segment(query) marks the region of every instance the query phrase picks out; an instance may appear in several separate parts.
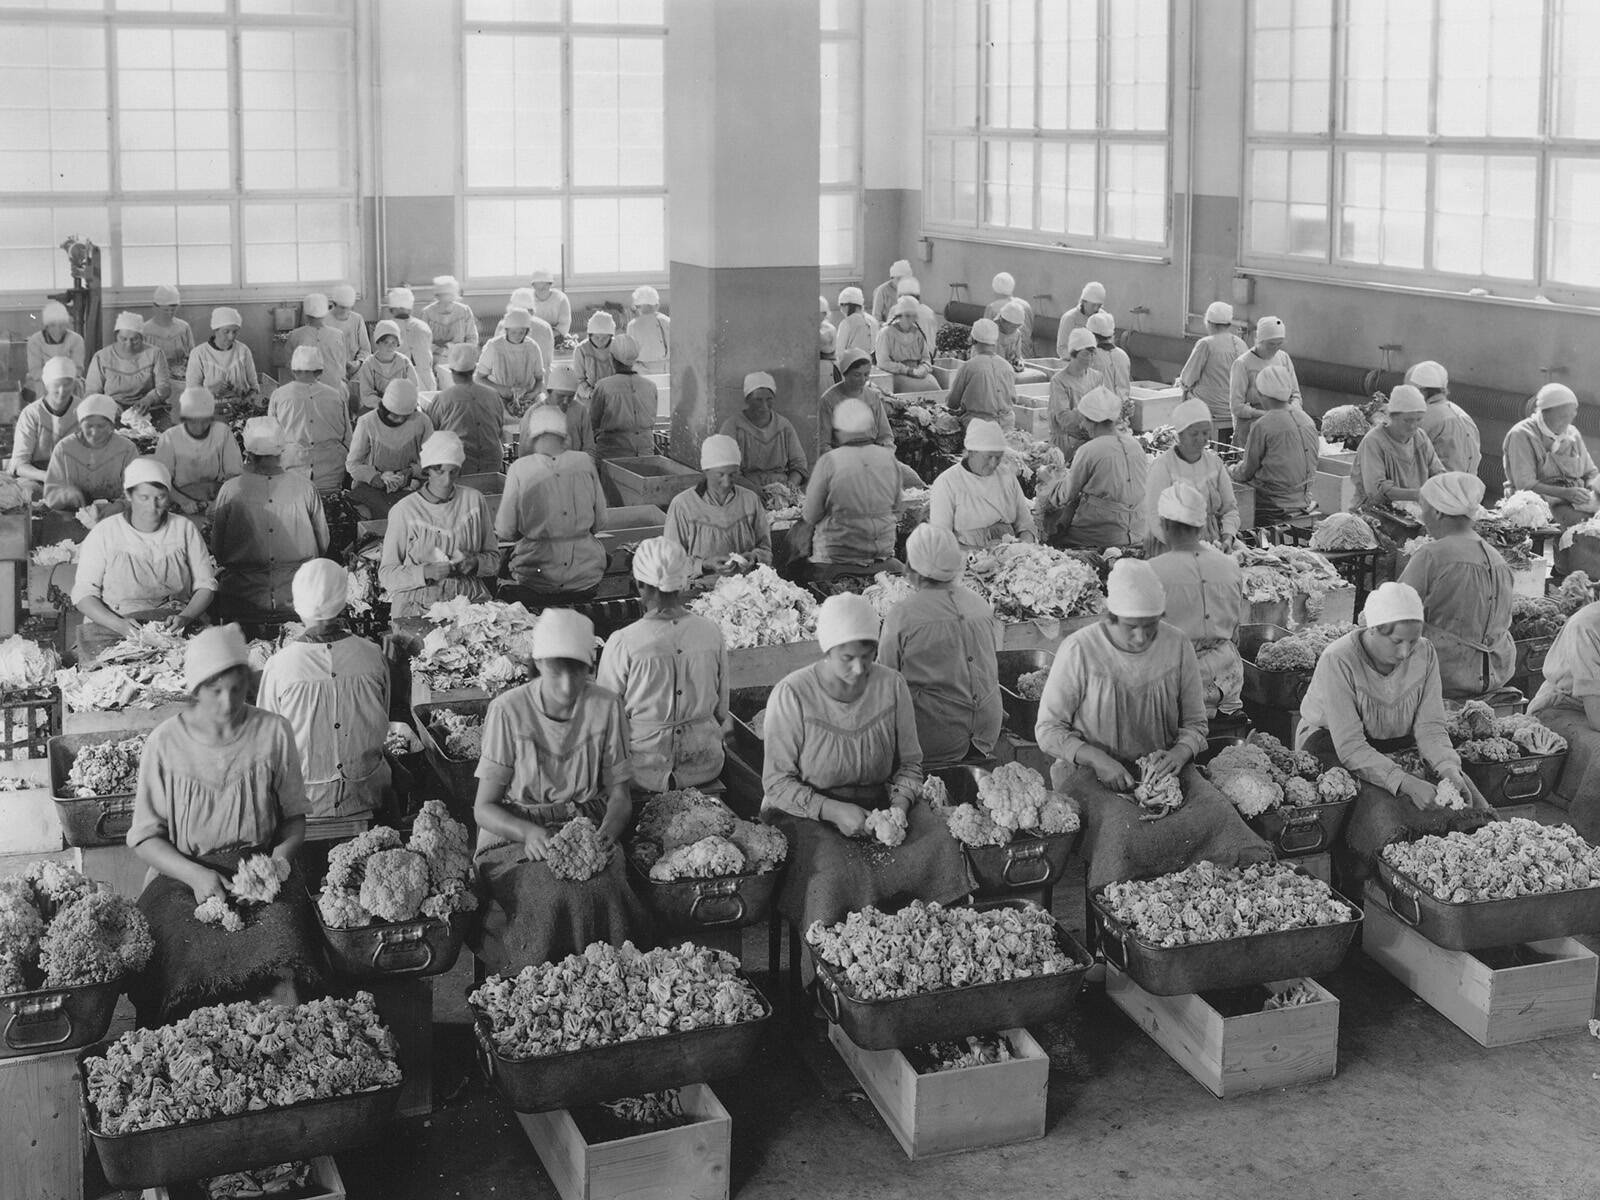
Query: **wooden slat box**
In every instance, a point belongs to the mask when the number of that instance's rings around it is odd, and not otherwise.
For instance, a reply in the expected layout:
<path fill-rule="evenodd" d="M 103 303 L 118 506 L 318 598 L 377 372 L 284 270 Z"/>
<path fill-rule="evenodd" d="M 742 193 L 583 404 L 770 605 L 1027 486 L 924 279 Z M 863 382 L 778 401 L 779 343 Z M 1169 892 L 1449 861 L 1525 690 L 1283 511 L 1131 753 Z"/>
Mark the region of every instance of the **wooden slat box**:
<path fill-rule="evenodd" d="M 65 1051 L 0 1060 L 0 1197 L 33 1200 L 82 1200 L 84 1149 L 81 1092 L 79 1085 L 78 1051 Z"/>
<path fill-rule="evenodd" d="M 320 1189 L 307 1200 L 346 1200 L 347 1193 L 341 1176 L 333 1158 L 327 1154 L 310 1159 L 312 1185 Z M 142 1200 L 171 1200 L 171 1193 L 167 1187 L 159 1186 L 142 1191 Z"/>

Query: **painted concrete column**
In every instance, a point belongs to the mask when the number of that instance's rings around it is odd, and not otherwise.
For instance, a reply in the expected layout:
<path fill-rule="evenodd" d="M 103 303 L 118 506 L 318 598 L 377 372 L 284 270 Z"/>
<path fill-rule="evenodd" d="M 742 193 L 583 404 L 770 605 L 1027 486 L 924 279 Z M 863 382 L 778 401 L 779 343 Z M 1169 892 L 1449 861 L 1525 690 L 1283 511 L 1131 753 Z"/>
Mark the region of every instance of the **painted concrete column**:
<path fill-rule="evenodd" d="M 924 299 L 932 295 L 915 252 L 921 231 L 924 83 L 924 6 L 921 0 L 868 0 L 862 6 L 863 78 L 869 81 L 864 125 L 863 168 L 864 208 L 863 244 L 864 288 L 869 298 L 873 288 L 887 279 L 893 261 L 908 258 L 924 283 Z"/>
<path fill-rule="evenodd" d="M 672 457 L 697 466 L 699 443 L 742 407 L 742 379 L 747 372 L 768 370 L 778 383 L 777 410 L 792 420 L 805 446 L 814 446 L 818 399 L 820 43 L 818 5 L 800 0 L 668 0 L 665 67 L 668 235 L 672 328 Z"/>

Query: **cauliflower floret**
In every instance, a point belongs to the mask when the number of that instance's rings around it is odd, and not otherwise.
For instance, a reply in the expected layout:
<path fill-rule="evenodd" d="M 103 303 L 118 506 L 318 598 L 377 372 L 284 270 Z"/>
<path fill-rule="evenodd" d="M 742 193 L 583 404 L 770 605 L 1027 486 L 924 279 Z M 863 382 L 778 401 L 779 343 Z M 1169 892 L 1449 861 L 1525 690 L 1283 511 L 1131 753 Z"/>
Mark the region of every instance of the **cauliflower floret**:
<path fill-rule="evenodd" d="M 1283 786 L 1283 804 L 1287 807 L 1308 807 L 1318 805 L 1320 801 L 1317 784 L 1303 778 L 1292 777 Z"/>
<path fill-rule="evenodd" d="M 943 809 L 949 806 L 949 797 L 948 788 L 944 780 L 938 776 L 930 774 L 925 777 L 919 790 L 919 798 L 932 809 Z"/>
<path fill-rule="evenodd" d="M 1011 832 L 996 825 L 986 810 L 969 803 L 948 809 L 945 820 L 950 833 L 957 840 L 969 846 L 996 846 L 1008 844 L 1011 839 Z"/>
<path fill-rule="evenodd" d="M 907 834 L 908 824 L 905 811 L 897 807 L 869 810 L 862 833 L 874 837 L 883 845 L 893 848 L 903 844 Z"/>
<path fill-rule="evenodd" d="M 444 889 L 429 896 L 423 901 L 420 912 L 422 916 L 434 919 L 446 919 L 455 912 L 473 912 L 478 906 L 478 896 L 463 880 L 457 879 L 446 885 Z"/>
<path fill-rule="evenodd" d="M 1438 807 L 1453 810 L 1465 810 L 1468 806 L 1467 797 L 1455 782 L 1448 778 L 1442 778 L 1436 786 L 1436 803 Z"/>
<path fill-rule="evenodd" d="M 785 861 L 788 853 L 787 837 L 780 828 L 763 823 L 736 820 L 729 840 L 744 854 L 745 870 L 755 873 L 768 871 Z"/>
<path fill-rule="evenodd" d="M 1022 674 L 1017 678 L 1015 690 L 1017 695 L 1026 700 L 1035 701 L 1041 699 L 1050 673 L 1050 668 L 1043 668 Z"/>
<path fill-rule="evenodd" d="M 20 877 L 31 887 L 38 912 L 48 922 L 65 906 L 98 890 L 98 884 L 74 868 L 53 860 L 41 859 L 28 862 Z"/>
<path fill-rule="evenodd" d="M 287 861 L 268 855 L 255 855 L 242 860 L 229 883 L 229 889 L 236 898 L 242 901 L 266 904 L 275 900 L 290 872 L 290 865 Z"/>
<path fill-rule="evenodd" d="M 37 956 L 39 941 L 45 930 L 46 923 L 35 904 L 31 890 L 23 878 L 0 879 L 0 954 L 7 955 L 19 962 L 32 962 Z"/>
<path fill-rule="evenodd" d="M 425 859 L 428 863 L 431 892 L 440 892 L 450 884 L 462 881 L 470 868 L 471 852 L 468 832 L 464 824 L 453 819 L 442 802 L 436 799 L 425 802 L 415 819 L 407 848 Z"/>
<path fill-rule="evenodd" d="M 1321 803 L 1336 803 L 1353 799 L 1358 791 L 1357 783 L 1348 771 L 1341 767 L 1332 767 L 1321 774 L 1317 781 L 1317 790 Z"/>
<path fill-rule="evenodd" d="M 194 910 L 194 915 L 197 920 L 203 923 L 219 925 L 227 932 L 236 932 L 243 929 L 244 923 L 240 914 L 222 897 L 213 895 L 202 901 Z"/>
<path fill-rule="evenodd" d="M 557 878 L 577 882 L 585 881 L 599 874 L 609 862 L 609 851 L 602 845 L 598 830 L 588 818 L 580 816 L 572 819 L 549 840 L 546 850 L 546 865 Z"/>
<path fill-rule="evenodd" d="M 741 874 L 745 868 L 745 857 L 736 844 L 722 837 L 712 836 L 695 843 L 675 849 L 655 864 L 650 870 L 651 879 L 665 883 L 680 878 L 712 878 Z"/>
<path fill-rule="evenodd" d="M 318 899 L 318 908 L 323 923 L 331 929 L 347 929 L 364 927 L 372 922 L 372 914 L 361 905 L 357 889 L 329 887 L 325 885 Z"/>
<path fill-rule="evenodd" d="M 1283 803 L 1284 795 L 1283 789 L 1269 776 L 1255 772 L 1241 771 L 1213 772 L 1213 782 L 1233 803 L 1243 817 L 1252 818 L 1276 808 Z"/>
<path fill-rule="evenodd" d="M 154 949 L 152 933 L 144 916 L 133 902 L 110 892 L 96 892 L 67 904 L 50 924 L 40 942 L 40 968 L 44 972 L 46 986 L 75 986 L 108 982 L 144 970 Z"/>
<path fill-rule="evenodd" d="M 1548 755 L 1560 753 L 1569 749 L 1565 738 L 1547 727 L 1535 717 L 1524 714 L 1516 714 L 1496 719 L 1493 729 L 1494 735 L 1510 740 L 1531 755 Z"/>
<path fill-rule="evenodd" d="M 1184 800 L 1178 775 L 1173 773 L 1158 783 L 1152 784 L 1144 780 L 1156 755 L 1150 754 L 1140 758 L 1137 763 L 1140 779 L 1134 793 L 1135 798 L 1142 807 L 1161 813 L 1172 811 L 1182 806 Z"/>
<path fill-rule="evenodd" d="M 377 852 L 398 849 L 403 846 L 403 839 L 398 830 L 385 826 L 376 826 L 336 846 L 330 852 L 324 882 L 334 887 L 358 889 L 361 884 L 366 861 Z"/>
<path fill-rule="evenodd" d="M 697 805 L 677 814 L 668 821 L 661 838 L 663 851 L 668 854 L 682 847 L 690 846 L 704 839 L 712 837 L 726 839 L 733 832 L 735 817 L 724 805 L 716 803 L 711 805 Z"/>
<path fill-rule="evenodd" d="M 427 860 L 410 850 L 393 849 L 380 851 L 367 860 L 364 878 L 359 891 L 359 905 L 377 917 L 394 923 L 415 919 L 429 891 L 429 876 Z"/>
<path fill-rule="evenodd" d="M 0 996 L 28 990 L 21 961 L 16 957 L 0 951 Z"/>
<path fill-rule="evenodd" d="M 1046 835 L 1064 834 L 1077 831 L 1081 824 L 1079 814 L 1068 800 L 1060 796 L 1053 796 L 1040 810 L 1039 831 Z"/>

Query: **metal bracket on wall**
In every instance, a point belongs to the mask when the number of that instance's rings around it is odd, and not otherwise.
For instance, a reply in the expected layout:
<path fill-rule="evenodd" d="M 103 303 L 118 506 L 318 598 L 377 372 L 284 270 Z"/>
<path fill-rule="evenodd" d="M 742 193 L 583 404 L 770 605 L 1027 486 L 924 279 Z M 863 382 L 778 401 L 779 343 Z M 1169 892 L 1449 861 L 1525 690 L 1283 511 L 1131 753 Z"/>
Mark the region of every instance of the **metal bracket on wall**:
<path fill-rule="evenodd" d="M 1383 369 L 1386 373 L 1392 370 L 1392 356 L 1402 350 L 1402 345 L 1398 343 L 1380 344 L 1379 348 L 1383 355 Z"/>

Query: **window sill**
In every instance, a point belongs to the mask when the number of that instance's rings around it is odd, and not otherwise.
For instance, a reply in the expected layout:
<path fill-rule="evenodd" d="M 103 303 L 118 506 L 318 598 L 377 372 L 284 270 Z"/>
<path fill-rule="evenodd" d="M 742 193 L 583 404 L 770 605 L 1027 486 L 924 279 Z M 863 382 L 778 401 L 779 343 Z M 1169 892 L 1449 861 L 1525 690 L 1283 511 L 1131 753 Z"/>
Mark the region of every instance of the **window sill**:
<path fill-rule="evenodd" d="M 1465 292 L 1443 288 L 1355 278 L 1342 275 L 1298 272 L 1288 268 L 1242 264 L 1237 268 L 1237 275 L 1323 286 L 1328 285 L 1407 296 L 1458 301 L 1464 303 L 1587 316 L 1600 316 L 1600 305 L 1591 306 L 1573 303 L 1500 295 L 1472 295 Z"/>
<path fill-rule="evenodd" d="M 1153 265 L 1171 265 L 1173 259 L 1169 249 L 1116 249 L 1105 247 L 1083 247 L 1009 237 L 1001 233 L 989 234 L 984 231 L 946 229 L 925 225 L 920 232 L 923 238 L 963 242 L 971 244 L 1002 247 L 1028 251 L 1107 259 Z"/>

